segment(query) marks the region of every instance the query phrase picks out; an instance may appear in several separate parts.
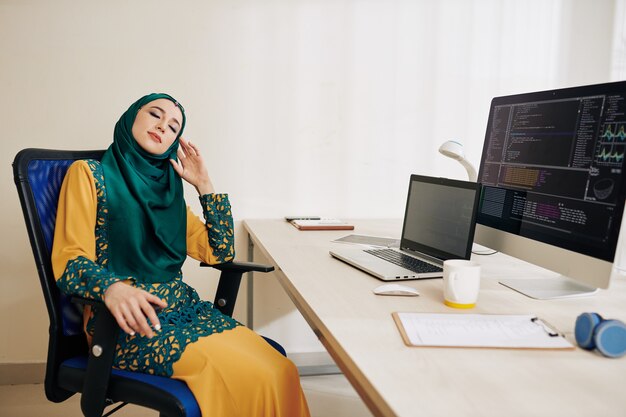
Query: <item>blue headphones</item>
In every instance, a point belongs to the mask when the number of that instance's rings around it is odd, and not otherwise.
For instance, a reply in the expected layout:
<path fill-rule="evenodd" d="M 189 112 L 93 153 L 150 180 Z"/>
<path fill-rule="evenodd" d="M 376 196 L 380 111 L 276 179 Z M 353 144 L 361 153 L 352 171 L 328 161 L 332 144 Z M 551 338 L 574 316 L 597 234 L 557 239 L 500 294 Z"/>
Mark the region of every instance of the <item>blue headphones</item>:
<path fill-rule="evenodd" d="M 596 313 L 583 313 L 577 317 L 575 327 L 575 335 L 576 341 L 580 347 L 589 350 L 596 349 L 605 356 L 615 358 L 623 356 L 626 352 L 626 325 L 622 322 L 618 320 L 606 320 Z"/>

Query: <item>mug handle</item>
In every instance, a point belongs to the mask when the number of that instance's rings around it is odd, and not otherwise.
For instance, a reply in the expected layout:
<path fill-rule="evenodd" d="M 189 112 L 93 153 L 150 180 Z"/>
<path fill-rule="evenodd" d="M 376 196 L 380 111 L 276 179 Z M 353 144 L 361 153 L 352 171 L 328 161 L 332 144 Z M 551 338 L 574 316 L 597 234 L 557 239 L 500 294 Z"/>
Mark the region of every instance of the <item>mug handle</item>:
<path fill-rule="evenodd" d="M 448 276 L 448 290 L 449 288 L 451 294 L 455 301 L 459 299 L 458 298 L 454 288 L 453 281 L 455 281 L 455 278 L 457 274 L 457 272 L 450 272 Z"/>

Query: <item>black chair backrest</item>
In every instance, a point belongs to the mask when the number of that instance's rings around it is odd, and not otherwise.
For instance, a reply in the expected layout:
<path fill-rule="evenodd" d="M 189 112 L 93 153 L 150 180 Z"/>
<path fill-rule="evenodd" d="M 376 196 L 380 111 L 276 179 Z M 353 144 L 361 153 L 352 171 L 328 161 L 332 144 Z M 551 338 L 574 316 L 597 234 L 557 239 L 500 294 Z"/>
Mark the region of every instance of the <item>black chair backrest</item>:
<path fill-rule="evenodd" d="M 17 154 L 13 163 L 14 179 L 16 184 L 37 269 L 50 320 L 48 355 L 45 382 L 45 388 L 48 399 L 55 402 L 63 401 L 73 394 L 61 389 L 56 384 L 58 367 L 65 359 L 87 353 L 87 346 L 82 327 L 82 312 L 59 291 L 54 277 L 50 258 L 60 189 L 67 170 L 74 161 L 81 159 L 93 159 L 100 160 L 104 150 L 84 151 L 33 149 L 24 149 Z"/>

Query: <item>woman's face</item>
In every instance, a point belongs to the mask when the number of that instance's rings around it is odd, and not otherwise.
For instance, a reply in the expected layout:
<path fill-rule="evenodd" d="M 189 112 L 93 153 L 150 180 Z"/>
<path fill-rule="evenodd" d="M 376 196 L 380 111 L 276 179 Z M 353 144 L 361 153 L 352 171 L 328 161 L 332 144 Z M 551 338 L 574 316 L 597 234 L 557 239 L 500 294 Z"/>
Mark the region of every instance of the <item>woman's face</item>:
<path fill-rule="evenodd" d="M 144 105 L 137 113 L 132 129 L 132 134 L 136 141 L 142 149 L 149 153 L 156 155 L 161 155 L 170 147 L 176 138 L 182 126 L 182 112 L 172 101 L 163 98 L 155 100 Z"/>

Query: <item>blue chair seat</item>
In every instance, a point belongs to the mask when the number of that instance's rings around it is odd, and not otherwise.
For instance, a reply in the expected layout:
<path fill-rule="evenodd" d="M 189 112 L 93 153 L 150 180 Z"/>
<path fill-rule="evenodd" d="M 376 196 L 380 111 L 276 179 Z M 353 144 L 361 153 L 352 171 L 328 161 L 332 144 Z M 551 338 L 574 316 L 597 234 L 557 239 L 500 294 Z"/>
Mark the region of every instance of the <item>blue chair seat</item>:
<path fill-rule="evenodd" d="M 189 417 L 200 417 L 201 413 L 197 402 L 185 383 L 181 381 L 165 377 L 113 369 L 110 377 L 108 397 L 118 401 L 140 405 L 154 407 L 154 398 L 163 398 L 162 408 L 168 405 L 175 407 L 168 411 L 164 415 L 183 415 Z M 88 358 L 84 356 L 79 356 L 63 361 L 59 370 L 61 386 L 66 389 L 71 390 L 82 388 Z M 141 404 L 141 398 L 151 398 L 150 404 Z M 130 380 L 135 383 L 129 384 L 123 382 Z"/>

